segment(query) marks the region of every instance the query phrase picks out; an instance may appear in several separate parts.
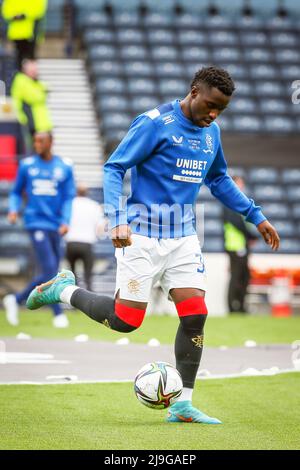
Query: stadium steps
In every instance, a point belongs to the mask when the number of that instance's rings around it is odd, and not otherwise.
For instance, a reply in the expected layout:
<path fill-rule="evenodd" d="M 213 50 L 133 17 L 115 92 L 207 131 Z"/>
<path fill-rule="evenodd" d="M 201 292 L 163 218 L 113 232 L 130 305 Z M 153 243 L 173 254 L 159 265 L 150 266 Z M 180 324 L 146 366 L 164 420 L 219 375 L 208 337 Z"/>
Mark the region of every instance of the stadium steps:
<path fill-rule="evenodd" d="M 85 68 L 84 61 L 79 59 L 41 59 L 39 62 L 40 78 L 48 84 L 50 90 L 48 103 L 54 123 L 54 152 L 64 158 L 71 159 L 74 163 L 74 169 L 76 180 L 81 181 L 90 187 L 98 187 L 102 186 L 103 151 L 98 131 L 97 120 L 94 111 L 88 77 Z"/>

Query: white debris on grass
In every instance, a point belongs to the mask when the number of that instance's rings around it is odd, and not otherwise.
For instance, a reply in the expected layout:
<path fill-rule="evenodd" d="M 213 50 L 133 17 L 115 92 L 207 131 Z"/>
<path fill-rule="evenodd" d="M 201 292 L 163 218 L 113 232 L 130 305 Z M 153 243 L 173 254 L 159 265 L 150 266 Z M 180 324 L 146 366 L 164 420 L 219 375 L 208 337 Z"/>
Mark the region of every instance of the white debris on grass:
<path fill-rule="evenodd" d="M 115 344 L 122 346 L 125 346 L 129 344 L 130 342 L 130 340 L 128 338 L 124 337 L 125 338 L 121 338 L 116 341 Z"/>
<path fill-rule="evenodd" d="M 18 340 L 29 340 L 33 338 L 28 334 L 21 332 L 16 336 L 17 341 Z"/>
<path fill-rule="evenodd" d="M 257 343 L 253 340 L 246 340 L 244 344 L 245 347 L 249 348 L 253 348 L 257 346 Z"/>
<path fill-rule="evenodd" d="M 79 342 L 88 342 L 89 340 L 89 336 L 85 334 L 79 334 L 81 335 L 77 335 L 74 339 L 74 341 Z"/>
<path fill-rule="evenodd" d="M 160 341 L 158 339 L 154 338 L 153 338 L 149 340 L 147 344 L 148 346 L 152 347 L 156 347 L 160 346 Z"/>

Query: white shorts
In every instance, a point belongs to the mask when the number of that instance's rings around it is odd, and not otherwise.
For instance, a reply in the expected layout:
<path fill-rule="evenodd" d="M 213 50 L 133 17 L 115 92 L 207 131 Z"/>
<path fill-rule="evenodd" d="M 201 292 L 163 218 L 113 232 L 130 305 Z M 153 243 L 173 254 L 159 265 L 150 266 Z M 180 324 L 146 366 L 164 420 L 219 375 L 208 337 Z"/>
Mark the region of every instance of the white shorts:
<path fill-rule="evenodd" d="M 117 260 L 116 293 L 120 290 L 120 298 L 140 302 L 148 302 L 150 298 L 152 287 L 158 280 L 167 296 L 170 290 L 176 288 L 194 288 L 206 291 L 206 276 L 204 263 L 198 238 L 194 235 L 177 239 L 156 239 L 134 234 L 132 236 L 132 245 L 128 247 L 116 249 L 115 255 Z"/>

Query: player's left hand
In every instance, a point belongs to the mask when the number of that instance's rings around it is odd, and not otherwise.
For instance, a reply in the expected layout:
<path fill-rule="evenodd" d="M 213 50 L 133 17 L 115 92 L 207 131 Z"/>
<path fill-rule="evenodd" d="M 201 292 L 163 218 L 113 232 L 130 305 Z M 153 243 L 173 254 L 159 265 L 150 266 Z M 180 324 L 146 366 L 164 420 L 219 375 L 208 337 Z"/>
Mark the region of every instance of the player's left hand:
<path fill-rule="evenodd" d="M 58 231 L 61 236 L 63 236 L 67 234 L 69 230 L 69 226 L 65 224 L 63 224 L 60 226 Z"/>
<path fill-rule="evenodd" d="M 272 250 L 277 251 L 280 245 L 280 238 L 275 228 L 266 220 L 264 222 L 260 223 L 257 227 L 257 229 L 260 233 L 264 239 L 265 242 L 271 246 Z"/>

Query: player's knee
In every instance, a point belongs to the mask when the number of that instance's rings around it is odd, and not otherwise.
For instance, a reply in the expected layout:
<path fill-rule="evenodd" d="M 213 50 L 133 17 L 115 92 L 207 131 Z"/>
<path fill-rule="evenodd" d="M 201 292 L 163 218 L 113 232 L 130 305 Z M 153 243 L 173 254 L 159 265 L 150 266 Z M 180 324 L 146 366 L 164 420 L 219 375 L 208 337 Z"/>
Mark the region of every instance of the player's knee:
<path fill-rule="evenodd" d="M 202 333 L 204 328 L 208 313 L 204 297 L 198 297 L 194 297 L 183 301 L 177 304 L 176 305 L 177 310 L 182 327 L 187 330 L 196 330 Z"/>
<path fill-rule="evenodd" d="M 123 328 L 123 332 L 131 332 L 139 328 L 143 322 L 145 315 L 146 311 L 145 307 L 144 309 L 139 308 L 135 308 L 116 302 L 115 307 L 116 320 L 119 324 L 119 326 Z"/>

